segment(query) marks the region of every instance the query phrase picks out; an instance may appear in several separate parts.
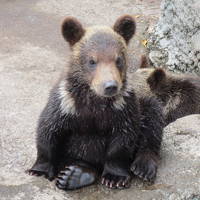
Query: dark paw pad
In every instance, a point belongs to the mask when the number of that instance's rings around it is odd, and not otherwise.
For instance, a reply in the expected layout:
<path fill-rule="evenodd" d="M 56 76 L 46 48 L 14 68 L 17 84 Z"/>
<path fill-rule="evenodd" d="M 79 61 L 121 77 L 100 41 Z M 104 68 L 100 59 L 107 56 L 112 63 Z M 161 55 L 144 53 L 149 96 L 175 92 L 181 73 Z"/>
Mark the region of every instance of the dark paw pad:
<path fill-rule="evenodd" d="M 90 185 L 95 182 L 96 177 L 95 173 L 91 170 L 82 167 L 76 166 L 68 166 L 70 167 L 66 167 L 63 171 L 62 170 L 59 174 L 57 178 L 56 185 L 59 189 L 68 190 L 72 190 L 80 188 L 86 186 Z"/>
<path fill-rule="evenodd" d="M 143 180 L 153 182 L 155 180 L 157 172 L 157 162 L 152 159 L 151 157 L 147 158 L 149 157 L 138 156 L 132 164 L 131 167 L 131 171 L 137 176 L 143 179 Z"/>
<path fill-rule="evenodd" d="M 107 174 L 103 176 L 101 180 L 102 185 L 105 185 L 106 187 L 113 188 L 122 189 L 130 187 L 131 178 L 128 176 L 119 176 L 108 174 Z"/>

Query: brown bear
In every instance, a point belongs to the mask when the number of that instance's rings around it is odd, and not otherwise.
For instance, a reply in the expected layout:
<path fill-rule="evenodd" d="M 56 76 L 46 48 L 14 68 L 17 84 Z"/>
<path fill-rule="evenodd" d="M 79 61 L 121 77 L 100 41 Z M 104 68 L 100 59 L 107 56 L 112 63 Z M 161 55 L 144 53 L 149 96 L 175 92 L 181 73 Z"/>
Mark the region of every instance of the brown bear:
<path fill-rule="evenodd" d="M 172 72 L 166 70 L 162 68 L 156 68 L 150 67 L 147 56 L 142 56 L 141 61 L 140 69 L 137 70 L 133 75 L 135 80 L 137 80 L 138 86 L 136 84 L 134 85 L 135 91 L 141 95 L 143 94 L 151 96 L 155 96 L 161 103 L 163 107 L 163 112 L 166 120 L 166 124 L 174 121 L 178 118 L 183 117 L 190 114 L 196 114 L 200 113 L 200 79 L 197 75 L 193 74 L 176 74 Z M 143 87 L 143 93 L 141 91 Z"/>
<path fill-rule="evenodd" d="M 141 98 L 136 96 L 127 76 L 127 45 L 135 32 L 136 25 L 132 16 L 126 15 L 119 18 L 115 23 L 113 28 L 105 26 L 96 26 L 84 28 L 78 20 L 72 17 L 67 17 L 64 21 L 62 27 L 62 33 L 65 39 L 70 45 L 72 51 L 66 74 L 61 78 L 51 91 L 48 102 L 40 117 L 37 130 L 37 159 L 34 165 L 28 172 L 32 175 L 44 175 L 51 180 L 57 177 L 56 184 L 59 189 L 70 190 L 80 188 L 92 184 L 100 177 L 102 184 L 110 188 L 125 188 L 129 186 L 133 174 L 150 181 L 154 180 L 156 176 L 160 147 L 162 139 L 162 132 L 164 125 L 164 120 L 161 107 L 159 103 L 155 98 L 146 96 Z"/>

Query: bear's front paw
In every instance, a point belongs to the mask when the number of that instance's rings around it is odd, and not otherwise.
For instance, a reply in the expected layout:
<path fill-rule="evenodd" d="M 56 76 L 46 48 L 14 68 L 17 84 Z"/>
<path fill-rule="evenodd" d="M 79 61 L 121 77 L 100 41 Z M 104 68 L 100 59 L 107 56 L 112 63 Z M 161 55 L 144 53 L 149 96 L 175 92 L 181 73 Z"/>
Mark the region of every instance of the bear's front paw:
<path fill-rule="evenodd" d="M 51 181 L 54 179 L 56 172 L 55 174 L 55 170 L 53 166 L 54 165 L 49 164 L 51 163 L 46 162 L 44 163 L 38 163 L 34 164 L 34 165 L 31 169 L 27 170 L 26 169 L 26 173 L 32 176 L 43 176 Z"/>
<path fill-rule="evenodd" d="M 68 166 L 70 167 L 65 167 L 65 169 L 59 173 L 58 177 L 57 178 L 56 185 L 59 189 L 68 190 L 72 190 L 76 189 L 90 185 L 95 182 L 96 178 L 96 175 L 92 170 L 88 169 L 78 166 Z"/>
<path fill-rule="evenodd" d="M 45 173 L 39 171 L 31 170 L 33 169 L 29 169 L 24 172 L 31 176 L 41 176 L 45 174 Z"/>
<path fill-rule="evenodd" d="M 113 188 L 122 189 L 130 187 L 131 179 L 131 177 L 129 176 L 121 176 L 113 175 L 109 173 L 103 176 L 102 177 L 101 181 L 102 185 L 105 185 L 106 187 Z"/>
<path fill-rule="evenodd" d="M 141 178 L 146 181 L 153 182 L 154 182 L 155 178 L 156 178 L 157 170 L 157 161 L 154 160 L 151 155 L 143 155 L 141 154 L 137 156 L 135 160 L 132 164 L 131 166 L 131 170 L 134 174 L 135 175 Z"/>

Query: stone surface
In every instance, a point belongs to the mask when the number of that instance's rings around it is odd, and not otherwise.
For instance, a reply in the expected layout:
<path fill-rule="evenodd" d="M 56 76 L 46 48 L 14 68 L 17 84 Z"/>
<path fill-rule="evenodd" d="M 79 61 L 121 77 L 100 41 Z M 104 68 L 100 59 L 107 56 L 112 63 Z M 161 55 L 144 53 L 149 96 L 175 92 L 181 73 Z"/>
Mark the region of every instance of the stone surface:
<path fill-rule="evenodd" d="M 161 4 L 161 15 L 158 23 L 152 33 L 149 39 L 148 47 L 150 52 L 149 56 L 154 66 L 159 67 L 166 67 L 173 71 L 190 72 L 195 72 L 200 74 L 200 11 L 199 13 L 200 5 L 199 0 L 163 0 Z"/>
<path fill-rule="evenodd" d="M 138 52 L 135 51 L 135 47 L 141 47 L 141 40 L 145 39 L 145 31 L 155 23 L 159 13 L 159 0 L 154 1 L 150 0 L 145 1 L 137 0 L 113 1 L 101 0 L 95 0 L 95 11 L 93 4 L 88 1 L 80 2 L 81 8 L 84 7 L 84 12 L 78 7 L 72 6 L 74 1 L 38 0 L 32 1 L 22 0 L 18 1 L 8 0 L 1 0 L 0 5 L 0 81 L 1 85 L 0 90 L 0 165 L 0 200 L 102 200 L 122 200 L 136 199 L 139 200 L 191 199 L 195 200 L 200 199 L 199 188 L 199 165 L 198 161 L 199 151 L 199 126 L 198 120 L 199 116 L 190 117 L 178 122 L 180 126 L 173 124 L 171 129 L 166 129 L 163 151 L 163 157 L 156 182 L 151 186 L 137 179 L 133 179 L 131 188 L 126 190 L 109 190 L 97 184 L 93 186 L 72 192 L 66 192 L 59 190 L 55 187 L 54 182 L 50 182 L 41 177 L 41 178 L 32 177 L 25 174 L 25 170 L 29 168 L 34 162 L 36 157 L 35 138 L 35 133 L 38 117 L 47 100 L 48 94 L 50 89 L 57 80 L 64 69 L 68 59 L 69 54 L 69 50 L 67 45 L 62 38 L 60 32 L 60 24 L 64 15 L 72 15 L 77 17 L 86 24 L 91 20 L 90 24 L 98 24 L 102 23 L 107 24 L 112 24 L 116 17 L 125 13 L 135 14 L 138 25 L 138 31 L 135 39 L 131 41 L 130 53 L 133 53 L 132 59 L 133 65 L 136 65 L 135 56 Z M 189 133 L 192 126 L 191 135 L 185 134 L 176 134 L 176 129 L 184 132 L 184 128 L 180 125 L 186 123 L 187 133 Z M 110 11 L 111 6 L 115 8 L 110 15 Z M 194 159 L 190 156 L 194 153 Z M 77 6 L 79 1 L 74 2 Z M 190 142 L 193 146 L 190 149 Z"/>
<path fill-rule="evenodd" d="M 200 144 L 199 146 L 200 138 L 200 130 L 199 132 L 200 124 L 200 115 L 190 115 L 185 117 L 181 118 L 170 124 L 165 128 L 162 152 L 161 154 L 163 159 L 162 160 L 160 170 L 159 172 L 161 177 L 161 182 L 166 183 L 172 186 L 166 194 L 164 191 L 165 198 L 177 200 L 188 199 L 194 199 L 195 195 L 197 199 L 200 199 Z M 171 195 L 169 192 L 171 189 Z"/>

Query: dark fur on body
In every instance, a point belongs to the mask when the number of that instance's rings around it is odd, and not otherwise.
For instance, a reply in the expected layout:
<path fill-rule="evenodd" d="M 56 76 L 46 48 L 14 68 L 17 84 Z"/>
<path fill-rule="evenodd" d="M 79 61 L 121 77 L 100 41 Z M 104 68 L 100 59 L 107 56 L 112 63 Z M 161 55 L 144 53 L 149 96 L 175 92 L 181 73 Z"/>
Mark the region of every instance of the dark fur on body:
<path fill-rule="evenodd" d="M 172 122 L 181 117 L 183 117 L 190 114 L 196 114 L 200 113 L 200 79 L 197 75 L 193 74 L 173 74 L 164 70 L 160 68 L 158 68 L 148 77 L 147 82 L 149 85 L 151 90 L 162 103 L 163 107 L 164 114 L 166 115 L 166 122 L 168 123 Z"/>
<path fill-rule="evenodd" d="M 130 38 L 129 32 L 126 38 L 127 30 L 123 32 L 124 24 L 128 23 L 128 27 L 132 24 L 131 29 L 133 35 L 133 19 L 129 15 L 119 19 L 114 27 L 118 34 L 124 33 L 121 38 L 113 33 L 102 33 L 97 37 L 93 37 L 92 45 L 96 44 L 95 49 L 88 48 L 94 50 L 99 49 L 98 54 L 100 61 L 97 67 L 102 70 L 106 69 L 108 73 L 106 77 L 115 79 L 118 84 L 118 90 L 116 94 L 109 97 L 101 96 L 103 85 L 101 83 L 106 78 L 98 76 L 103 76 L 102 71 L 92 70 L 87 68 L 85 58 L 89 57 L 89 53 L 84 42 L 78 37 L 79 44 L 83 43 L 82 45 L 73 47 L 76 56 L 71 58 L 70 68 L 65 77 L 52 90 L 47 104 L 40 117 L 37 133 L 37 147 L 38 153 L 36 162 L 29 172 L 34 175 L 45 175 L 50 179 L 57 177 L 56 185 L 62 189 L 75 189 L 92 184 L 96 179 L 97 174 L 101 176 L 102 184 L 112 188 L 121 188 L 128 187 L 133 173 L 147 180 L 152 180 L 155 178 L 158 164 L 160 146 L 162 139 L 162 131 L 164 124 L 161 107 L 156 99 L 151 97 L 138 98 L 135 94 L 134 90 L 130 88 L 129 79 L 126 78 L 126 49 L 123 48 L 124 43 L 123 38 L 127 44 Z M 115 51 L 120 54 L 121 58 L 120 62 L 116 62 L 116 67 L 112 62 L 113 56 Z M 70 37 L 69 42 L 74 45 L 76 43 L 77 37 L 72 37 L 70 33 L 66 38 Z M 63 100 L 68 102 L 63 108 Z M 102 69 L 102 62 L 107 63 Z M 81 26 L 78 23 L 74 30 Z M 109 42 L 103 45 L 107 38 Z M 87 32 L 82 31 L 87 37 Z M 60 90 L 62 82 L 62 94 Z M 90 87 L 95 82 L 94 87 Z M 114 40 L 109 36 L 113 36 Z M 97 88 L 96 83 L 99 83 Z"/>

